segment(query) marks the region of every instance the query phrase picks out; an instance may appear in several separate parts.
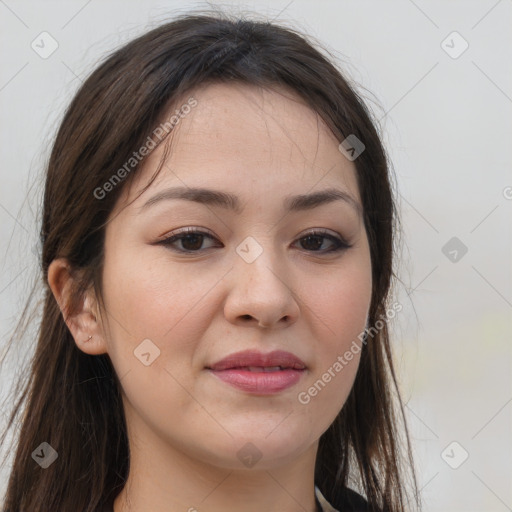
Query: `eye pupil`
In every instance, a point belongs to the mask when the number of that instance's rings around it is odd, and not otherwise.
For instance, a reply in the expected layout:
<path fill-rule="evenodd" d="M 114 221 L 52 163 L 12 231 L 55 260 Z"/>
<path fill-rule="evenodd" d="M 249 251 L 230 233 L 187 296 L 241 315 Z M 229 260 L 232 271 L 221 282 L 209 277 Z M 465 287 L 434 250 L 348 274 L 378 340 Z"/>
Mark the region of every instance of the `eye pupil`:
<path fill-rule="evenodd" d="M 313 243 L 313 247 L 309 247 L 309 250 L 313 250 L 321 248 L 323 242 L 322 241 L 323 236 L 317 235 L 309 235 L 303 238 L 306 242 L 306 246 L 308 242 L 312 240 L 316 240 L 317 243 Z M 308 249 L 307 247 L 304 248 Z"/>
<path fill-rule="evenodd" d="M 188 234 L 186 235 L 185 235 L 181 238 L 182 244 L 185 250 L 190 250 L 192 251 L 200 249 L 202 245 L 204 235 L 200 234 Z M 192 243 L 192 247 L 186 242 L 191 240 L 189 239 L 195 240 L 196 244 Z M 199 243 L 196 242 L 199 240 Z M 189 245 L 188 247 L 186 246 Z"/>

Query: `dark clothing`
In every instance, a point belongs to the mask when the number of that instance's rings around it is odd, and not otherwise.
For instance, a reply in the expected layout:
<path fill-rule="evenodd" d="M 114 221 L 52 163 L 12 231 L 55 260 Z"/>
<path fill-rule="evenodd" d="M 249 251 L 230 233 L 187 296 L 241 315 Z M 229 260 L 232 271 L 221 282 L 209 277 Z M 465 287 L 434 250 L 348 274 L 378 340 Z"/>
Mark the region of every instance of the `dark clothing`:
<path fill-rule="evenodd" d="M 353 490 L 346 488 L 343 493 L 343 499 L 342 503 L 338 507 L 341 512 L 370 512 L 371 510 L 367 500 Z"/>
<path fill-rule="evenodd" d="M 329 503 L 321 493 L 317 487 L 315 487 L 316 499 L 317 504 L 322 512 L 371 512 L 368 502 L 360 495 L 356 492 L 348 488 L 343 488 L 339 493 L 337 497 L 336 503 Z"/>

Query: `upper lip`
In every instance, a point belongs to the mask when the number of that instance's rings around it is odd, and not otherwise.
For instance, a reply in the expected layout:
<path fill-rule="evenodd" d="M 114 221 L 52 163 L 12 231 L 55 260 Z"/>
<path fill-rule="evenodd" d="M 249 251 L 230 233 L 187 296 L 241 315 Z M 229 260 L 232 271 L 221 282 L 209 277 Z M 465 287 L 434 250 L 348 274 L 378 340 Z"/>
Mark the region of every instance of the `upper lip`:
<path fill-rule="evenodd" d="M 300 370 L 307 368 L 303 361 L 292 353 L 278 350 L 267 353 L 263 353 L 252 350 L 243 351 L 231 354 L 219 361 L 207 367 L 209 369 L 218 371 L 237 368 L 252 367 L 275 367 L 288 368 Z"/>

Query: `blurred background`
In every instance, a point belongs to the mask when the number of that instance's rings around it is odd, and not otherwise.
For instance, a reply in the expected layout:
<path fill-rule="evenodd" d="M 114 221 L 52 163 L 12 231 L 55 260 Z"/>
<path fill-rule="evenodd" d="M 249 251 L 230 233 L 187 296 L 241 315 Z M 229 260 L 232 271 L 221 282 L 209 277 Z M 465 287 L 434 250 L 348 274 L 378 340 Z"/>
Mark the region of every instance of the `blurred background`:
<path fill-rule="evenodd" d="M 139 34 L 186 10 L 216 6 L 241 15 L 252 12 L 308 33 L 326 47 L 362 95 L 379 123 L 394 169 L 403 230 L 400 269 L 395 296 L 404 306 L 393 325 L 395 356 L 417 463 L 418 479 L 426 512 L 486 511 L 497 512 L 512 510 L 512 170 L 512 4 L 511 0 L 447 1 L 406 0 L 380 1 L 283 0 L 247 2 L 121 1 L 80 0 L 35 2 L 0 0 L 0 141 L 0 356 L 21 312 L 37 272 L 37 245 L 43 169 L 59 122 L 70 99 L 88 73 L 106 54 Z M 19 365 L 31 355 L 30 331 L 27 345 L 14 347 L 0 374 L 0 400 L 4 400 Z M 9 464 L 0 474 L 0 495 L 4 494 Z M 0 431 L 8 411 L 5 406 L 0 411 Z"/>

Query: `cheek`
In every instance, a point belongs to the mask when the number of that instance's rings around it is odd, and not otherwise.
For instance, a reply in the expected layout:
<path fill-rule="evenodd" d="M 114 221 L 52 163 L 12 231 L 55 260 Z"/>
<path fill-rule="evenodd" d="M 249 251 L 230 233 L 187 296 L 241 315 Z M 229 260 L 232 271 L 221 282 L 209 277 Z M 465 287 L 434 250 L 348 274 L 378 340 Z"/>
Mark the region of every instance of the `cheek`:
<path fill-rule="evenodd" d="M 132 406 L 151 423 L 156 421 L 152 411 L 162 407 L 168 412 L 159 411 L 163 424 L 170 424 L 176 411 L 198 415 L 193 410 L 196 405 L 185 390 L 193 386 L 193 376 L 190 371 L 197 345 L 208 326 L 210 319 L 209 312 L 203 308 L 213 306 L 200 300 L 207 298 L 218 279 L 192 272 L 179 271 L 160 256 L 157 260 L 146 253 L 130 254 L 126 251 L 115 250 L 105 255 L 104 274 L 103 278 L 105 306 L 107 311 L 109 354 L 116 371 L 122 380 L 123 391 Z"/>
<path fill-rule="evenodd" d="M 156 257 L 143 250 L 138 252 L 121 254 L 122 250 L 113 252 L 105 257 L 104 276 L 105 304 L 112 316 L 121 323 L 129 335 L 136 338 L 152 336 L 159 340 L 179 325 L 198 305 L 199 299 L 205 295 L 211 286 L 208 279 L 198 278 L 197 273 L 181 271 L 178 267 L 166 263 L 160 254 Z"/>
<path fill-rule="evenodd" d="M 304 290 L 311 290 L 306 295 L 311 317 L 311 324 L 317 326 L 316 338 L 315 365 L 311 370 L 311 374 L 299 391 L 297 398 L 300 403 L 308 409 L 308 414 L 323 430 L 327 429 L 342 408 L 352 387 L 359 364 L 362 347 L 361 339 L 365 328 L 372 292 L 371 269 L 369 254 L 359 252 L 357 257 L 345 260 L 345 266 L 336 274 L 336 278 L 326 279 L 315 278 L 316 286 L 306 282 Z"/>
<path fill-rule="evenodd" d="M 330 335 L 337 336 L 340 341 L 346 338 L 349 332 L 353 332 L 354 328 L 360 330 L 364 327 L 365 323 L 371 296 L 371 283 L 366 282 L 366 278 L 361 280 L 348 280 L 338 283 L 334 286 L 326 285 L 323 290 L 323 292 L 312 305 L 318 317 L 325 320 L 326 327 Z"/>
<path fill-rule="evenodd" d="M 324 339 L 326 346 L 336 349 L 340 349 L 355 336 L 356 337 L 365 327 L 372 294 L 372 287 L 371 266 L 369 254 L 363 251 L 358 251 L 342 262 L 338 271 L 328 272 L 324 276 L 320 275 L 311 276 L 304 285 L 303 291 L 305 300 L 313 315 L 318 319 L 317 324 L 323 328 L 324 335 L 319 339 Z"/>
<path fill-rule="evenodd" d="M 189 272 L 177 271 L 176 267 L 162 262 L 162 255 L 157 259 L 141 251 L 132 254 L 128 251 L 112 250 L 110 254 L 106 254 L 103 276 L 105 306 L 107 311 L 109 352 L 120 373 L 139 363 L 134 357 L 134 353 L 144 340 L 151 340 L 160 352 L 154 349 L 158 356 L 150 367 L 154 369 L 163 365 L 163 361 L 172 360 L 178 363 L 177 367 L 183 368 L 190 365 L 196 342 L 207 327 L 208 315 L 204 313 L 205 299 L 217 280 L 205 275 L 198 277 L 197 272 Z M 172 344 L 167 343 L 169 339 L 173 339 Z"/>

